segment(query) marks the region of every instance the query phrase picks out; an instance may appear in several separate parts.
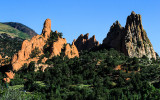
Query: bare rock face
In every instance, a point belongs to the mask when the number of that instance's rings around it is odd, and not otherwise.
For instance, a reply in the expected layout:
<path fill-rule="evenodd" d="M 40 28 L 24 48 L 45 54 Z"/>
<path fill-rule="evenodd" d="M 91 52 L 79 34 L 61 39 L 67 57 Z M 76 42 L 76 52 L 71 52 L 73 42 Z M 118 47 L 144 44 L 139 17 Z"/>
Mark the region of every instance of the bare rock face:
<path fill-rule="evenodd" d="M 127 20 L 125 28 L 120 25 L 118 21 L 111 26 L 109 33 L 108 33 L 106 38 L 103 41 L 103 45 L 105 45 L 111 48 L 113 48 L 124 53 L 126 55 L 130 57 L 136 57 L 140 58 L 144 56 L 147 56 L 148 58 L 152 58 L 156 59 L 156 55 L 152 45 L 149 39 L 148 38 L 146 33 L 144 29 L 143 30 L 141 15 L 137 14 L 134 13 L 136 12 L 132 12 L 130 16 L 127 17 Z"/>
<path fill-rule="evenodd" d="M 6 76 L 6 78 L 3 78 L 3 81 L 9 83 L 10 81 L 10 79 L 14 79 L 15 74 L 11 71 L 7 72 L 5 72 Z"/>
<path fill-rule="evenodd" d="M 94 35 L 89 39 L 88 40 L 89 33 L 85 34 L 84 37 L 82 33 L 78 38 L 76 38 L 78 39 L 73 41 L 79 52 L 82 50 L 89 50 L 94 47 L 99 46 L 99 42 L 95 39 L 95 35 Z"/>
<path fill-rule="evenodd" d="M 40 35 L 35 36 L 29 41 L 27 40 L 23 41 L 21 49 L 17 54 L 13 54 L 15 55 L 13 56 L 11 64 L 12 64 L 13 70 L 17 70 L 16 71 L 20 69 L 24 64 L 25 63 L 29 64 L 32 61 L 38 61 L 38 58 L 30 58 L 30 55 L 35 48 L 38 48 L 40 52 L 39 56 L 40 55 L 44 54 L 43 53 L 43 48 L 46 43 L 47 39 L 50 35 L 49 35 L 51 31 L 51 20 L 49 19 L 47 19 L 44 24 L 44 29 L 43 27 L 42 34 Z"/>
<path fill-rule="evenodd" d="M 71 46 L 68 44 L 66 45 L 65 50 L 65 55 L 69 56 L 67 57 L 70 58 L 79 57 L 79 55 L 78 50 L 74 44 L 74 41 Z"/>
<path fill-rule="evenodd" d="M 10 83 L 10 79 L 8 78 L 3 78 L 3 81 L 7 83 Z"/>
<path fill-rule="evenodd" d="M 11 71 L 7 72 L 5 72 L 6 76 L 10 79 L 14 79 L 15 74 Z"/>
<path fill-rule="evenodd" d="M 117 21 L 114 23 L 113 24 L 110 29 L 110 30 L 107 35 L 107 37 L 103 40 L 103 44 L 106 46 L 108 47 L 106 48 L 115 48 L 115 49 L 120 51 L 124 53 L 125 53 L 125 51 L 124 47 L 125 49 L 124 44 L 124 39 L 123 39 L 125 34 L 124 29 L 118 21 Z"/>
<path fill-rule="evenodd" d="M 49 37 L 50 39 L 51 27 L 51 21 L 50 19 L 46 19 L 45 23 L 44 21 L 44 26 L 42 32 L 42 34 L 40 35 L 35 36 L 29 41 L 27 40 L 23 41 L 21 49 L 16 55 L 15 53 L 12 59 L 12 62 L 11 62 L 13 69 L 14 70 L 16 71 L 20 69 L 24 64 L 25 63 L 29 64 L 32 60 L 33 61 L 37 62 L 38 61 L 40 56 L 43 55 L 45 50 L 44 51 L 44 47 L 46 44 Z M 49 51 L 50 55 L 49 59 L 50 58 L 52 58 L 52 57 L 60 55 L 61 51 L 64 47 L 64 44 L 67 44 L 67 42 L 65 38 L 62 38 L 58 37 L 57 41 L 53 42 L 51 46 L 51 50 Z M 38 56 L 32 58 L 31 56 L 32 52 L 36 49 L 38 49 L 39 53 Z M 41 60 L 43 60 L 43 63 L 45 63 L 45 61 L 49 58 L 45 58 Z M 74 57 L 66 54 L 65 56 L 68 56 L 70 58 Z M 79 55 L 80 54 L 75 55 L 78 57 Z M 58 34 L 57 30 L 55 33 Z M 78 52 L 78 51 L 79 50 L 75 51 Z"/>
<path fill-rule="evenodd" d="M 58 38 L 58 40 L 57 41 L 53 43 L 51 50 L 51 54 L 50 58 L 52 58 L 54 56 L 60 55 L 61 51 L 64 47 L 65 44 L 67 44 L 67 42 L 65 38 Z"/>
<path fill-rule="evenodd" d="M 45 38 L 48 38 L 50 36 L 51 28 L 51 20 L 50 19 L 46 19 L 45 23 L 44 21 L 44 26 L 42 32 L 42 36 L 43 34 Z"/>
<path fill-rule="evenodd" d="M 0 54 L 0 59 L 2 59 L 2 56 Z"/>

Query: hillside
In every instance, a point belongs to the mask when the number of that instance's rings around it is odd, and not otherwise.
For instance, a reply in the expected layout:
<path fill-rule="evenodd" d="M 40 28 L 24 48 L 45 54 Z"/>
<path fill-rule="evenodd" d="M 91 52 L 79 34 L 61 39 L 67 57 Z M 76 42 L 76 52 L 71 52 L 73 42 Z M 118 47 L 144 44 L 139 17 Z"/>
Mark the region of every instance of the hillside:
<path fill-rule="evenodd" d="M 29 39 L 32 37 L 27 34 L 23 32 L 19 31 L 19 30 L 7 25 L 0 23 L 0 34 L 3 33 L 5 33 L 11 36 L 12 37 L 18 37 L 24 39 Z"/>
<path fill-rule="evenodd" d="M 14 38 L 9 35 L 5 33 L 1 33 L 0 36 L 0 54 L 2 57 L 9 56 L 7 57 L 12 57 L 13 55 L 13 54 L 17 53 L 20 49 L 23 41 L 25 40 L 17 37 Z"/>
<path fill-rule="evenodd" d="M 0 54 L 4 57 L 6 56 L 11 57 L 21 49 L 22 42 L 26 39 L 27 39 L 27 40 L 36 35 L 37 35 L 33 30 L 26 26 L 22 24 L 18 23 L 9 22 L 7 23 L 0 23 L 0 45 L 1 43 L 0 48 Z M 6 25 L 7 24 L 9 25 Z"/>
<path fill-rule="evenodd" d="M 14 22 L 4 22 L 6 23 L 2 23 L 8 25 L 16 29 L 18 29 L 18 30 L 28 34 L 28 35 L 32 37 L 37 35 L 37 33 L 32 29 L 27 26 L 20 23 Z"/>

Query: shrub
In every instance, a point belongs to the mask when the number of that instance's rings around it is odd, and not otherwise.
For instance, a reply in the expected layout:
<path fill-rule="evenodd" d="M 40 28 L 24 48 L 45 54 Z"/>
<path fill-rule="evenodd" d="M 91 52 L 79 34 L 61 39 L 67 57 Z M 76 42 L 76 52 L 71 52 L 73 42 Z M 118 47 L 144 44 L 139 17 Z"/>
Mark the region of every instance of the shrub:
<path fill-rule="evenodd" d="M 35 62 L 33 61 L 31 62 L 30 63 L 28 67 L 28 71 L 33 72 L 35 69 Z"/>
<path fill-rule="evenodd" d="M 35 47 L 35 48 L 30 55 L 31 59 L 32 58 L 36 57 L 41 53 L 38 47 Z"/>

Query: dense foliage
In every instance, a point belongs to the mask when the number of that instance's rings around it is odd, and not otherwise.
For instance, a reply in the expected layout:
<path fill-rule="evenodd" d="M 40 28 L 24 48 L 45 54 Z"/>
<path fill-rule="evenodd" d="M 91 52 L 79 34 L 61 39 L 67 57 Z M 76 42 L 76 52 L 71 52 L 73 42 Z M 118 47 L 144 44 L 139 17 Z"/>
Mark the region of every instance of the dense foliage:
<path fill-rule="evenodd" d="M 145 55 L 141 58 L 130 58 L 119 52 L 113 49 L 107 50 L 102 48 L 94 51 L 82 51 L 79 58 L 75 57 L 76 58 L 69 59 L 64 56 L 64 51 L 62 50 L 61 56 L 57 56 L 47 60 L 46 64 L 52 66 L 47 68 L 46 68 L 44 72 L 40 70 L 42 66 L 39 66 L 39 71 L 35 72 L 36 67 L 35 62 L 31 62 L 28 67 L 26 63 L 17 73 L 16 71 L 15 77 L 9 84 L 1 82 L 0 83 L 3 83 L 0 88 L 0 99 L 5 100 L 7 99 L 12 100 L 16 99 L 21 100 L 21 99 L 38 100 L 98 100 L 147 100 L 159 100 L 160 90 L 159 82 L 160 74 L 160 60 L 148 59 Z M 63 35 L 61 33 L 51 32 L 51 35 L 44 47 L 45 54 L 40 56 L 38 63 L 41 63 L 41 60 L 45 57 L 49 58 L 50 45 L 60 37 Z M 37 47 L 31 54 L 31 58 L 39 56 L 39 51 Z M 5 74 L 0 74 L 1 81 Z M 9 87 L 8 90 L 4 87 Z"/>
<path fill-rule="evenodd" d="M 11 57 L 12 56 L 16 53 L 21 49 L 21 44 L 22 46 L 23 39 L 19 38 L 13 38 L 8 35 L 4 33 L 2 34 L 0 34 L 0 45 L 1 43 L 0 48 L 0 53 L 3 57 L 7 56 Z"/>
<path fill-rule="evenodd" d="M 0 23 L 0 33 L 5 33 L 12 37 L 16 37 L 24 39 L 29 39 L 32 37 L 30 35 L 19 30 L 8 25 L 7 25 Z"/>
<path fill-rule="evenodd" d="M 34 69 L 35 65 L 32 61 L 28 68 L 26 68 L 26 64 L 21 70 L 16 73 L 15 79 L 11 81 L 10 86 L 20 85 L 24 85 L 24 90 L 25 90 L 31 93 L 35 93 L 39 95 L 38 99 L 39 98 L 43 100 L 47 99 L 52 100 L 56 99 L 69 100 L 84 100 L 82 99 L 91 100 L 114 100 L 119 99 L 126 100 L 128 99 L 133 100 L 137 99 L 142 100 L 148 99 L 149 100 L 156 100 L 160 99 L 159 95 L 160 95 L 159 77 L 160 73 L 159 61 L 151 60 L 145 57 L 141 59 L 135 58 L 129 58 L 118 52 L 112 49 L 108 50 L 102 50 L 94 52 L 88 52 L 86 51 L 82 52 L 79 58 L 68 59 L 67 57 L 59 56 L 49 59 L 46 63 L 50 65 L 52 64 L 54 67 L 47 68 L 44 73 L 40 70 L 34 73 Z M 121 65 L 121 70 L 115 70 L 115 66 Z"/>

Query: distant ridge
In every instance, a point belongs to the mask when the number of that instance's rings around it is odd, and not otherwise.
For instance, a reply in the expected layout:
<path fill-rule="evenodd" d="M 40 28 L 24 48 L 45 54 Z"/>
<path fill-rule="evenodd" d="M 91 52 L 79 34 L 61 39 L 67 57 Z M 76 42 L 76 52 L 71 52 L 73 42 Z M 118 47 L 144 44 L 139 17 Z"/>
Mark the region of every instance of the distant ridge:
<path fill-rule="evenodd" d="M 2 23 L 8 25 L 16 29 L 18 29 L 18 30 L 28 34 L 28 35 L 32 37 L 37 35 L 37 34 L 34 30 L 23 24 L 16 22 L 4 22 L 6 23 Z"/>

